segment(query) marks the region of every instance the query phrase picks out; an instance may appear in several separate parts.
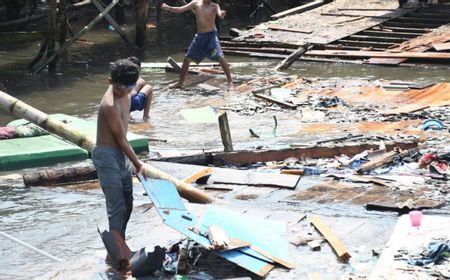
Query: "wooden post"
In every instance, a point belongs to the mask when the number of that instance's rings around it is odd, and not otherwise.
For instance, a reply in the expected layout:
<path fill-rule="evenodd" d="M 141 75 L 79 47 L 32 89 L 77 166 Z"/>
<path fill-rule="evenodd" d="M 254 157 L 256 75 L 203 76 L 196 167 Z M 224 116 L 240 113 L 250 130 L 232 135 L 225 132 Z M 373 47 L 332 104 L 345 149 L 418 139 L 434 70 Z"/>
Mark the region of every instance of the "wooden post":
<path fill-rule="evenodd" d="M 57 4 L 56 0 L 49 0 L 48 2 L 49 6 L 48 27 L 48 45 L 47 58 L 49 58 L 55 53 L 56 45 L 56 37 L 57 31 L 56 33 L 57 25 Z M 48 69 L 50 73 L 54 73 L 56 71 L 56 67 L 57 59 L 53 59 L 49 64 L 49 68 Z"/>
<path fill-rule="evenodd" d="M 224 145 L 224 150 L 225 152 L 229 152 L 233 151 L 232 141 L 230 131 L 228 120 L 226 112 L 222 112 L 219 116 L 218 118 L 220 131 L 223 145 Z"/>
<path fill-rule="evenodd" d="M 308 44 L 307 44 L 303 46 L 300 46 L 297 50 L 292 53 L 281 62 L 274 68 L 275 71 L 282 70 L 289 68 L 297 59 L 310 49 L 310 45 Z"/>
<path fill-rule="evenodd" d="M 161 17 L 161 6 L 163 2 L 162 0 L 157 0 L 155 1 L 156 3 L 156 18 L 157 22 L 159 22 Z"/>
<path fill-rule="evenodd" d="M 64 45 L 67 34 L 67 0 L 59 0 L 58 26 L 59 32 L 58 40 L 60 45 Z"/>
<path fill-rule="evenodd" d="M 136 24 L 136 45 L 140 47 L 143 47 L 145 42 L 146 26 L 146 22 L 148 10 L 148 6 L 149 4 L 148 0 L 139 0 L 137 5 Z"/>

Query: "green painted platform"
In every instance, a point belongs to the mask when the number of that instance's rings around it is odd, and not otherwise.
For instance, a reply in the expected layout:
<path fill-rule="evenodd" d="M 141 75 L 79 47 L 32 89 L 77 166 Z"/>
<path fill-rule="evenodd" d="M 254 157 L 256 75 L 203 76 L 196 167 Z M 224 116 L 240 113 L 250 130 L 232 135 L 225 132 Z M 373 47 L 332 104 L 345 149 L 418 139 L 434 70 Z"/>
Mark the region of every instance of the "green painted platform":
<path fill-rule="evenodd" d="M 35 137 L 19 138 L 4 140 L 0 140 L 0 172 L 4 171 L 48 165 L 70 161 L 84 160 L 89 158 L 89 152 L 55 135 L 44 135 Z M 62 114 L 54 114 L 53 116 L 80 131 L 89 135 L 95 139 L 96 133 L 96 123 L 93 121 L 88 121 L 75 117 Z M 148 151 L 148 138 L 138 135 L 129 132 L 127 136 L 131 145 L 136 153 Z M 27 120 L 21 119 L 9 123 L 8 126 L 17 126 L 23 124 L 29 123 Z"/>

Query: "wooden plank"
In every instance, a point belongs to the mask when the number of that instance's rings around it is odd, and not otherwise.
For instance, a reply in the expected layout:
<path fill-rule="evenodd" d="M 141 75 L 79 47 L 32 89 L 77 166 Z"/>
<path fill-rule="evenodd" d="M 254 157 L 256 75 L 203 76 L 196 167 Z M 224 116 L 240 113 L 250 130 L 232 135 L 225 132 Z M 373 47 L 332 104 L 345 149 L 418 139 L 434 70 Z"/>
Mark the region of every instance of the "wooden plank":
<path fill-rule="evenodd" d="M 176 61 L 169 56 L 167 59 L 167 61 L 177 73 L 180 73 L 181 72 L 181 68 Z"/>
<path fill-rule="evenodd" d="M 296 51 L 295 51 L 288 56 L 274 68 L 275 71 L 287 69 L 291 65 L 300 57 L 311 48 L 312 45 L 307 45 L 299 47 Z"/>
<path fill-rule="evenodd" d="M 289 28 L 281 26 L 282 25 L 274 24 L 270 24 L 266 25 L 269 29 L 279 31 L 283 31 L 297 33 L 301 33 L 310 34 L 314 31 L 310 30 L 305 30 L 293 28 Z"/>
<path fill-rule="evenodd" d="M 280 101 L 267 95 L 263 94 L 256 93 L 258 94 L 254 94 L 254 96 L 265 100 L 271 102 L 272 102 L 282 107 L 292 109 L 296 109 L 297 107 L 297 105 L 291 104 L 286 102 Z"/>
<path fill-rule="evenodd" d="M 323 56 L 346 57 L 359 57 L 368 58 L 372 57 L 379 58 L 407 58 L 430 59 L 450 59 L 450 53 L 430 52 L 425 53 L 417 52 L 401 52 L 397 53 L 389 52 L 367 51 L 338 51 L 328 50 L 324 51 L 318 50 L 313 50 L 306 53 L 307 55 L 316 56 Z"/>
<path fill-rule="evenodd" d="M 315 1 L 309 3 L 290 9 L 284 11 L 273 15 L 271 17 L 275 19 L 298 13 L 301 13 L 306 11 L 311 10 L 315 8 L 323 5 L 330 1 L 319 0 L 315 0 Z"/>
<path fill-rule="evenodd" d="M 217 170 L 214 167 L 214 171 L 210 177 L 209 181 L 215 184 L 228 184 L 253 186 L 262 187 L 272 187 L 294 189 L 297 185 L 300 179 L 300 176 L 288 175 L 272 173 L 267 173 L 254 171 L 240 170 L 227 169 Z"/>
<path fill-rule="evenodd" d="M 375 30 L 367 30 L 357 33 L 356 35 L 378 36 L 385 37 L 391 37 L 398 38 L 396 37 L 410 38 L 414 38 L 422 35 L 424 33 L 413 33 L 403 32 Z"/>
<path fill-rule="evenodd" d="M 297 175 L 302 176 L 304 174 L 304 170 L 302 169 L 284 169 L 286 170 L 281 170 L 280 174 Z"/>
<path fill-rule="evenodd" d="M 297 185 L 300 178 L 299 176 L 279 174 L 275 173 L 268 173 L 249 170 L 238 170 L 230 168 L 224 168 L 212 167 L 212 173 L 207 183 L 214 184 L 228 184 L 267 187 L 273 187 L 293 189 Z M 169 162 L 165 162 L 151 161 L 150 164 L 167 172 L 174 174 L 179 178 L 187 177 L 194 172 L 204 170 L 204 166 L 188 164 L 184 164 Z"/>
<path fill-rule="evenodd" d="M 212 168 L 210 167 L 208 167 L 200 171 L 195 173 L 188 177 L 182 180 L 188 184 L 196 182 L 199 179 L 206 176 L 211 174 L 212 172 Z"/>
<path fill-rule="evenodd" d="M 443 43 L 433 44 L 433 48 L 437 51 L 443 51 L 450 50 L 450 42 L 446 43 Z"/>
<path fill-rule="evenodd" d="M 342 244 L 340 240 L 337 237 L 331 230 L 318 216 L 314 215 L 310 218 L 310 220 L 311 224 L 322 234 L 336 253 L 341 260 L 345 262 L 349 260 L 351 256 L 344 244 Z"/>
<path fill-rule="evenodd" d="M 394 151 L 389 152 L 384 155 L 364 164 L 357 170 L 357 173 L 361 174 L 374 169 L 385 165 L 391 162 L 397 157 L 403 158 L 404 157 L 409 156 L 419 151 L 419 148 L 416 148 L 412 149 L 400 152 L 394 150 Z"/>
<path fill-rule="evenodd" d="M 311 248 L 310 249 L 314 251 L 318 251 L 321 250 L 321 245 L 319 241 L 317 240 L 313 240 L 308 242 L 307 241 L 307 245 Z"/>

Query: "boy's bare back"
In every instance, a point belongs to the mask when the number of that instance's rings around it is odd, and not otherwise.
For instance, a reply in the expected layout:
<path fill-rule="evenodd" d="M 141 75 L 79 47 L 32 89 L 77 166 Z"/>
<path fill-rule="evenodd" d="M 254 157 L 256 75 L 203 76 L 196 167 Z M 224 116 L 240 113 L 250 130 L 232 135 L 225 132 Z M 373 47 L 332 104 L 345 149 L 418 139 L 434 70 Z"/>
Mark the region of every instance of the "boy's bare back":
<path fill-rule="evenodd" d="M 204 32 L 210 32 L 216 30 L 215 19 L 217 15 L 223 19 L 225 16 L 226 12 L 220 9 L 220 6 L 210 0 L 195 0 L 182 7 L 172 7 L 162 4 L 161 9 L 176 13 L 182 13 L 191 10 L 195 11 L 196 17 L 197 32 L 203 33 Z"/>

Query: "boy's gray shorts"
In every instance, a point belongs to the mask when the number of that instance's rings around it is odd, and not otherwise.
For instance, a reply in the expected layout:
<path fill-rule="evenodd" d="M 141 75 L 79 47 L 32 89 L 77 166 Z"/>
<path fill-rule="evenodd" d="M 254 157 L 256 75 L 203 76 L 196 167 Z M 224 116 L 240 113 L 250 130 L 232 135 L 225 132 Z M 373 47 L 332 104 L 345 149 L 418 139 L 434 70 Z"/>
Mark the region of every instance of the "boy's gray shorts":
<path fill-rule="evenodd" d="M 121 232 L 123 232 L 132 210 L 133 194 L 132 185 L 132 171 L 130 162 L 128 158 L 121 150 L 108 147 L 95 147 L 92 151 L 92 158 L 103 191 L 105 196 L 106 202 L 107 213 L 109 220 L 110 230 L 117 229 Z"/>

